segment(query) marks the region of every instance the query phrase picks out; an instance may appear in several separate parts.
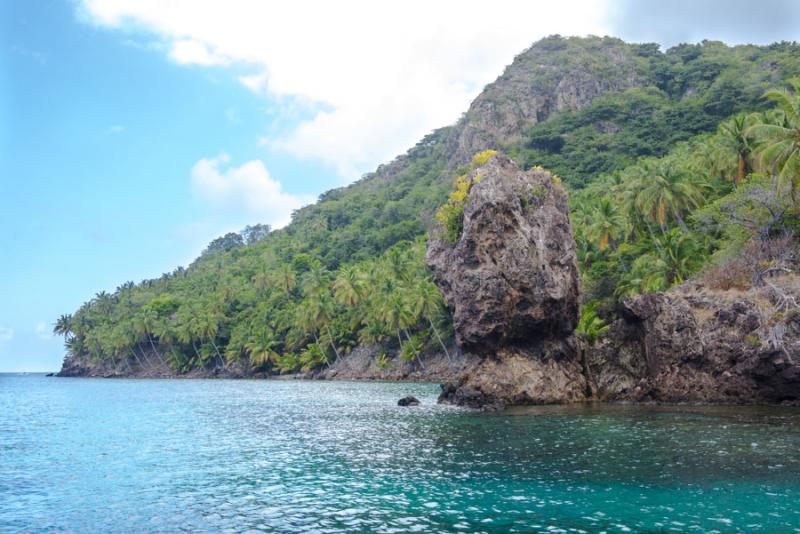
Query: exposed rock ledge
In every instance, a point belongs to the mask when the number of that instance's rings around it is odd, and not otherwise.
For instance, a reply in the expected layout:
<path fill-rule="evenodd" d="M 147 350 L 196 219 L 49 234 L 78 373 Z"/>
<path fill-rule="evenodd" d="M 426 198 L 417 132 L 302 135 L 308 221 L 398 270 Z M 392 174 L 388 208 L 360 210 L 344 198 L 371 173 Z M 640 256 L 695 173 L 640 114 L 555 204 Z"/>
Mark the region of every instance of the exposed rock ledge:
<path fill-rule="evenodd" d="M 778 312 L 766 291 L 711 291 L 697 284 L 690 284 L 669 292 L 637 296 L 623 302 L 622 316 L 588 354 L 588 366 L 594 395 L 601 400 L 628 401 L 731 403 L 798 403 L 800 399 L 800 311 Z M 775 286 L 785 286 L 788 292 L 797 282 L 792 276 L 772 281 Z"/>
<path fill-rule="evenodd" d="M 457 343 L 479 359 L 460 379 L 444 384 L 440 401 L 477 407 L 586 401 L 736 403 L 800 403 L 800 308 L 784 304 L 800 301 L 800 280 L 790 277 L 771 281 L 770 287 L 785 299 L 780 303 L 766 290 L 713 292 L 693 284 L 669 292 L 632 297 L 624 301 L 621 316 L 595 347 L 587 348 L 582 359 L 578 339 L 572 334 L 578 314 L 578 279 L 572 232 L 569 225 L 566 194 L 546 171 L 521 172 L 507 157 L 495 156 L 470 176 L 481 177 L 470 190 L 464 212 L 463 231 L 455 243 L 447 242 L 441 229 L 433 228 L 428 247 L 428 263 L 453 312 Z"/>

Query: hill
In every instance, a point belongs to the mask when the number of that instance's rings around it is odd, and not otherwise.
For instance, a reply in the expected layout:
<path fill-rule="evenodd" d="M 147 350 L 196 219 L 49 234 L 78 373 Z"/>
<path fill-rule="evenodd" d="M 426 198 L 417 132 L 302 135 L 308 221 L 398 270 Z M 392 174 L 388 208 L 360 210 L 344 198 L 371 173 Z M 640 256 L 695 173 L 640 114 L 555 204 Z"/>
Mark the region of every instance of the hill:
<path fill-rule="evenodd" d="M 142 374 L 150 367 L 180 374 L 235 367 L 251 371 L 276 372 L 321 367 L 362 343 L 383 342 L 386 349 L 377 356 L 388 366 L 395 357 L 414 362 L 428 349 L 446 347 L 452 335 L 450 317 L 423 261 L 424 237 L 438 208 L 447 200 L 454 180 L 470 167 L 473 156 L 489 149 L 504 151 L 526 168 L 542 165 L 557 174 L 572 193 L 573 218 L 584 280 L 585 298 L 598 300 L 601 313 L 611 313 L 618 296 L 666 288 L 700 269 L 706 261 L 742 244 L 748 237 L 708 224 L 713 204 L 738 193 L 724 162 L 730 151 L 718 150 L 712 165 L 711 150 L 727 145 L 717 128 L 739 112 L 762 112 L 770 107 L 761 95 L 800 73 L 800 46 L 794 43 L 732 47 L 716 42 L 677 46 L 662 53 L 655 44 L 628 44 L 613 38 L 564 38 L 556 36 L 541 40 L 519 55 L 497 80 L 486 87 L 456 124 L 434 131 L 407 152 L 349 186 L 323 193 L 316 204 L 298 210 L 288 227 L 272 232 L 260 225 L 216 239 L 192 265 L 137 284 L 124 283 L 112 294 L 100 292 L 73 314 L 60 317 L 55 330 L 65 336 L 68 353 L 66 367 L 85 374 Z M 696 187 L 679 205 L 666 205 L 649 186 L 665 173 L 658 168 L 678 169 L 681 178 Z M 692 246 L 694 261 L 677 267 L 658 257 L 665 250 Z M 647 206 L 623 200 L 641 196 L 646 189 L 654 200 Z M 752 160 L 747 171 L 760 171 Z"/>

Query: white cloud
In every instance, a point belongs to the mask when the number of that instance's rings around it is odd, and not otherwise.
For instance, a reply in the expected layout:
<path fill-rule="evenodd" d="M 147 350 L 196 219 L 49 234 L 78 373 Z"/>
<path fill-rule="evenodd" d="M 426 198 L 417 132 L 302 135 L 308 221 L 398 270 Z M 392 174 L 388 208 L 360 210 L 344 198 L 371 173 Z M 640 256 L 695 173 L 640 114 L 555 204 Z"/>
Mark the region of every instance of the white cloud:
<path fill-rule="evenodd" d="M 474 0 L 408 0 L 391 4 L 366 0 L 269 2 L 230 0 L 223 2 L 207 0 L 83 0 L 81 11 L 93 24 L 129 31 L 145 30 L 166 43 L 170 59 L 184 64 L 207 65 L 237 64 L 231 74 L 250 90 L 283 101 L 314 103 L 301 125 L 270 136 L 268 146 L 301 157 L 327 162 L 351 178 L 400 153 L 432 129 L 454 122 L 486 83 L 491 82 L 516 55 L 538 38 L 555 33 L 572 35 L 605 34 L 606 0 L 563 0 L 559 2 L 535 2 L 528 0 L 501 0 L 491 3 Z"/>
<path fill-rule="evenodd" d="M 126 128 L 122 125 L 113 125 L 108 128 L 108 133 L 111 134 L 119 134 L 125 132 Z"/>
<path fill-rule="evenodd" d="M 173 42 L 169 55 L 171 59 L 180 64 L 193 64 L 205 66 L 222 65 L 226 64 L 230 62 L 227 58 L 210 52 L 204 43 L 193 39 L 184 39 Z"/>
<path fill-rule="evenodd" d="M 10 341 L 14 336 L 14 331 L 11 327 L 0 326 L 0 344 Z"/>
<path fill-rule="evenodd" d="M 214 158 L 203 158 L 194 165 L 191 173 L 193 189 L 196 195 L 218 209 L 235 213 L 245 213 L 256 216 L 257 220 L 267 222 L 277 229 L 289 223 L 292 211 L 313 199 L 286 193 L 283 189 L 281 183 L 271 178 L 269 172 L 260 160 L 251 160 L 238 167 L 232 166 L 225 168 L 231 161 L 226 153 Z"/>
<path fill-rule="evenodd" d="M 43 340 L 48 341 L 55 339 L 55 337 L 52 333 L 51 329 L 47 325 L 44 321 L 37 323 L 35 328 L 35 332 L 38 338 Z"/>

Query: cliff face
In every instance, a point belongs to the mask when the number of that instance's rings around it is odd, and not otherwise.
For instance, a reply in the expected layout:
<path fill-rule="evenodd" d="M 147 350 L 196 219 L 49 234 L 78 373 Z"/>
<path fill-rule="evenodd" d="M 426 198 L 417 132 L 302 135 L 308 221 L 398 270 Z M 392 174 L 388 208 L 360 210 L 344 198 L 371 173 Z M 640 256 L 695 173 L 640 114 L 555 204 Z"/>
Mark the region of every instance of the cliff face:
<path fill-rule="evenodd" d="M 464 207 L 463 230 L 453 244 L 441 227 L 433 226 L 428 244 L 427 261 L 452 311 L 457 345 L 479 358 L 458 380 L 444 384 L 440 401 L 472 406 L 555 403 L 595 400 L 645 402 L 762 403 L 800 403 L 800 280 L 792 274 L 771 279 L 764 287 L 745 291 L 712 291 L 695 282 L 665 293 L 641 295 L 624 300 L 620 317 L 596 346 L 579 350 L 579 340 L 572 333 L 577 322 L 579 279 L 565 193 L 549 173 L 539 170 L 523 172 L 508 158 L 497 155 L 469 174 L 472 184 Z"/>
<path fill-rule="evenodd" d="M 462 233 L 452 244 L 441 227 L 433 226 L 426 256 L 435 280 L 452 310 L 457 344 L 465 350 L 483 356 L 482 362 L 458 381 L 446 387 L 441 400 L 469 405 L 567 402 L 583 398 L 586 388 L 575 342 L 571 335 L 578 320 L 578 273 L 574 241 L 569 220 L 567 195 L 554 177 L 542 170 L 522 171 L 508 157 L 497 155 L 468 175 L 472 184 L 464 209 Z"/>
<path fill-rule="evenodd" d="M 648 83 L 630 49 L 624 42 L 613 38 L 591 38 L 585 39 L 550 37 L 538 42 L 519 55 L 497 80 L 491 84 L 474 100 L 465 116 L 454 128 L 448 140 L 448 150 L 451 162 L 457 165 L 467 162 L 476 153 L 484 149 L 508 146 L 519 141 L 531 127 L 547 119 L 555 111 L 576 110 L 586 107 L 596 98 L 610 91 L 620 91 Z"/>
<path fill-rule="evenodd" d="M 437 226 L 432 231 L 427 252 L 427 261 L 432 270 L 434 279 L 452 309 L 457 343 L 465 349 L 477 352 L 489 352 L 512 344 L 525 344 L 532 340 L 564 337 L 574 330 L 578 316 L 578 288 L 579 280 L 574 240 L 569 220 L 567 195 L 550 174 L 543 170 L 522 171 L 508 157 L 497 155 L 468 175 L 472 185 L 463 213 L 463 230 L 456 243 L 450 243 Z"/>
<path fill-rule="evenodd" d="M 742 403 L 800 402 L 800 312 L 777 309 L 767 290 L 735 291 L 710 291 L 697 284 L 665 293 L 643 295 L 627 299 L 623 305 L 622 315 L 596 347 L 589 351 L 587 360 L 591 384 L 596 397 L 603 400 L 628 401 Z M 784 276 L 773 284 L 794 286 L 796 282 Z"/>

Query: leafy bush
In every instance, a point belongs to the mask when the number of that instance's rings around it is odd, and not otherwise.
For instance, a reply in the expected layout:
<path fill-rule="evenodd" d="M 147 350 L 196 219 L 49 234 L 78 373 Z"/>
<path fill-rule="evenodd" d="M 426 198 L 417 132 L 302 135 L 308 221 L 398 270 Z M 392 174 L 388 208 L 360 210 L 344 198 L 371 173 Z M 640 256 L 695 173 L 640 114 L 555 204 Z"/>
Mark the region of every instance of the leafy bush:
<path fill-rule="evenodd" d="M 454 189 L 450 194 L 446 203 L 442 205 L 436 213 L 435 218 L 443 227 L 445 238 L 451 243 L 456 243 L 463 230 L 463 223 L 464 209 L 468 200 L 470 190 L 474 183 L 480 182 L 481 177 L 480 173 L 472 177 L 468 173 L 458 177 L 455 182 Z M 494 150 L 486 150 L 476 154 L 472 159 L 469 168 L 473 170 L 487 163 L 490 158 L 498 152 Z"/>

